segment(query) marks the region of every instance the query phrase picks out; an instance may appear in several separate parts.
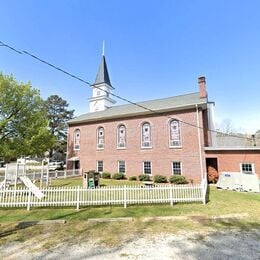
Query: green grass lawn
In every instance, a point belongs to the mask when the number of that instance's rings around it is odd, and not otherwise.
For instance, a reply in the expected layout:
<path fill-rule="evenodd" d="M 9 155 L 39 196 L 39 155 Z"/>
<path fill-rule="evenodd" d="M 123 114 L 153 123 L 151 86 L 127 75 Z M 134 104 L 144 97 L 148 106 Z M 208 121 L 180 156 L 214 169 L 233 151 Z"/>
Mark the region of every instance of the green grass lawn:
<path fill-rule="evenodd" d="M 75 208 L 32 208 L 30 212 L 25 209 L 11 208 L 0 208 L 0 223 L 1 227 L 0 236 L 0 245 L 12 241 L 24 241 L 32 238 L 36 239 L 49 232 L 51 237 L 44 242 L 43 247 L 50 247 L 61 241 L 65 242 L 71 239 L 83 241 L 94 238 L 98 239 L 105 243 L 109 244 L 122 243 L 120 242 L 127 233 L 131 237 L 138 236 L 149 233 L 153 234 L 155 233 L 197 230 L 205 230 L 233 228 L 247 229 L 260 228 L 260 194 L 252 193 L 242 193 L 233 191 L 219 190 L 214 187 L 209 187 L 209 191 L 208 195 L 209 199 L 206 205 L 200 204 L 176 204 L 172 206 L 159 204 L 155 205 L 144 205 L 128 206 L 126 209 L 121 206 L 89 206 L 76 211 Z M 55 220 L 53 219 L 63 219 L 68 221 L 65 225 L 34 226 L 23 229 L 17 228 L 17 222 L 22 221 Z M 156 216 L 201 216 L 196 221 L 192 220 L 158 221 L 142 222 L 143 217 L 154 217 Z M 135 221 L 129 222 L 102 223 L 90 224 L 87 220 L 90 218 L 116 218 L 119 217 L 134 217 Z M 51 181 L 53 186 L 75 186 L 82 185 L 82 178 L 74 178 Z M 208 217 L 239 213 L 243 214 L 246 213 L 247 217 L 241 219 L 221 220 L 217 221 L 207 220 Z M 140 184 L 140 182 L 118 181 L 101 179 L 101 185 L 129 185 Z"/>
<path fill-rule="evenodd" d="M 154 205 L 143 205 L 129 206 L 125 209 L 121 206 L 89 206 L 76 211 L 75 207 L 69 208 L 32 208 L 29 212 L 25 209 L 15 208 L 0 208 L 0 222 L 13 221 L 48 219 L 84 220 L 95 217 L 96 218 L 127 217 L 163 216 L 197 215 L 210 216 L 237 213 L 247 213 L 250 217 L 255 218 L 260 217 L 260 194 L 252 193 L 242 193 L 233 191 L 219 190 L 214 187 L 210 187 L 208 194 L 209 199 L 206 205 L 198 203 L 186 204 L 174 204 L 173 206 L 160 204 Z M 76 177 L 78 178 L 62 179 L 52 181 L 52 186 L 82 186 L 82 178 Z M 122 180 L 115 180 L 101 179 L 101 185 L 134 185 L 141 184 L 141 182 Z"/>
<path fill-rule="evenodd" d="M 51 186 L 82 186 L 83 184 L 83 178 L 81 177 L 72 177 L 74 178 L 60 179 L 53 179 L 51 182 Z M 118 180 L 108 179 L 104 179 L 100 178 L 100 186 L 109 186 L 128 185 L 139 185 L 143 183 L 139 181 Z"/>

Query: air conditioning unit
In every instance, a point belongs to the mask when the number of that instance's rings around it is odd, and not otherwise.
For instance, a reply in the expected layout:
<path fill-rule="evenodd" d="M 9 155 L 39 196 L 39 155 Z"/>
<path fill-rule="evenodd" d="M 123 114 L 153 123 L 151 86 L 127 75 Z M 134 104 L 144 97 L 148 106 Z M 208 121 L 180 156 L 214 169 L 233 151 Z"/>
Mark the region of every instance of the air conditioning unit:
<path fill-rule="evenodd" d="M 260 192 L 260 181 L 255 173 L 250 173 L 238 172 L 221 172 L 217 183 L 216 186 L 218 188 L 232 190 L 240 191 L 253 192 Z"/>

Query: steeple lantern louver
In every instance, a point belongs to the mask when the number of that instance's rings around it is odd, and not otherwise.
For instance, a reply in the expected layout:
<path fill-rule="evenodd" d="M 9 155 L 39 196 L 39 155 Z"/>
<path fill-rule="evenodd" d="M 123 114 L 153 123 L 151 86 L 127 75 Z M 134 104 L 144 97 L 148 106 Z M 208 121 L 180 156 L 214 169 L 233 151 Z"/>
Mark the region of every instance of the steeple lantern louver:
<path fill-rule="evenodd" d="M 115 102 L 114 100 L 110 98 L 110 95 L 109 95 L 114 88 L 112 87 L 109 76 L 105 57 L 104 54 L 103 54 L 96 78 L 94 83 L 92 86 L 92 96 L 89 100 L 90 106 L 90 112 L 102 111 L 112 106 Z"/>

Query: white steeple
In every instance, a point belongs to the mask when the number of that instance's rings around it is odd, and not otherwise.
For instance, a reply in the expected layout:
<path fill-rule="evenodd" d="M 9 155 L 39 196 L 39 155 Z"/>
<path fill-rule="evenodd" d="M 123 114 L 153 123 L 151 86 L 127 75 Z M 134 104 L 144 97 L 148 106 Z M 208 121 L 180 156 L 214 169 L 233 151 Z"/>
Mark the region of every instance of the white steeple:
<path fill-rule="evenodd" d="M 117 102 L 110 98 L 110 95 L 109 95 L 114 88 L 112 86 L 110 82 L 109 76 L 106 63 L 104 52 L 105 46 L 103 41 L 103 43 L 102 58 L 96 78 L 95 82 L 92 86 L 92 96 L 89 100 L 90 108 L 90 112 L 102 111 L 112 106 L 112 105 Z"/>

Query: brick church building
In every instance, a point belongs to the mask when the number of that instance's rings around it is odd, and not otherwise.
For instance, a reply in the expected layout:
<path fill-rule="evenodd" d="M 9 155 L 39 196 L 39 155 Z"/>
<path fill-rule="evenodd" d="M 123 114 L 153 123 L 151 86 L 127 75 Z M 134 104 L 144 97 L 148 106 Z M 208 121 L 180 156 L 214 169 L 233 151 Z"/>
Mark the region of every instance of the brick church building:
<path fill-rule="evenodd" d="M 210 168 L 216 171 L 250 171 L 260 173 L 260 146 L 254 146 L 250 144 L 246 146 L 232 146 L 218 145 L 217 137 L 214 131 L 213 112 L 214 103 L 208 101 L 205 77 L 198 77 L 198 92 L 142 102 L 116 106 L 112 96 L 113 87 L 110 80 L 105 57 L 103 54 L 95 81 L 92 87 L 92 97 L 89 98 L 90 112 L 77 117 L 69 121 L 67 163 L 68 169 L 76 169 L 80 168 L 84 171 L 95 170 L 100 172 L 123 173 L 127 176 L 137 176 L 141 174 L 148 174 L 152 176 L 159 174 L 168 176 L 175 175 L 184 175 L 188 181 L 200 182 Z"/>

